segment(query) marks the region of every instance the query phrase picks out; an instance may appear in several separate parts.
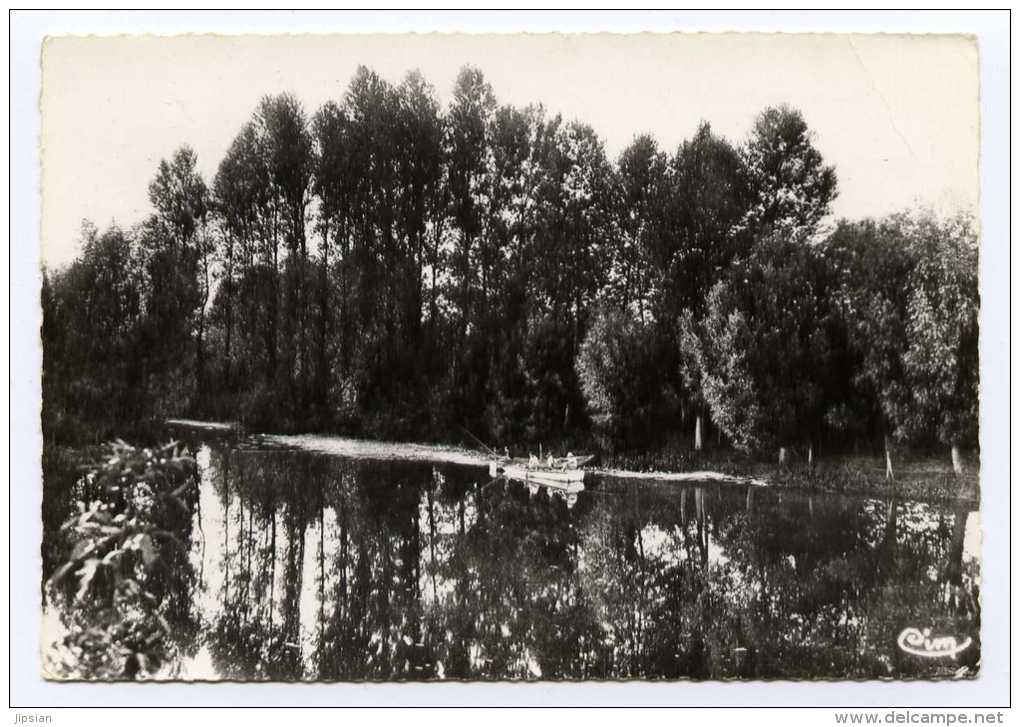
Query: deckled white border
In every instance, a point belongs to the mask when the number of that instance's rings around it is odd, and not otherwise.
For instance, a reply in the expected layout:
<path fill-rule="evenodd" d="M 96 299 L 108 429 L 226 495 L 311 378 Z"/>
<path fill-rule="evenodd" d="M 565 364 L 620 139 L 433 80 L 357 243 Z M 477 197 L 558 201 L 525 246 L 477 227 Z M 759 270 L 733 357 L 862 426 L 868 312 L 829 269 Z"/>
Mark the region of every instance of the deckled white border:
<path fill-rule="evenodd" d="M 98 706 L 320 706 L 558 705 L 915 707 L 1000 706 L 1008 703 L 1009 565 L 1009 459 L 1008 358 L 1009 334 L 1009 100 L 1009 16 L 987 13 L 710 11 L 542 12 L 399 11 L 327 12 L 137 12 L 113 13 L 15 13 L 11 20 L 11 340 L 11 476 L 12 510 L 9 514 L 11 546 L 12 704 L 19 707 Z M 193 685 L 109 685 L 45 683 L 38 677 L 40 498 L 38 411 L 40 356 L 38 340 L 39 228 L 39 53 L 41 40 L 46 34 L 131 33 L 423 32 L 432 30 L 478 32 L 774 31 L 797 32 L 966 32 L 978 35 L 981 67 L 981 207 L 983 239 L 981 265 L 982 472 L 984 537 L 982 606 L 983 662 L 979 680 L 966 682 L 663 683 L 491 684 L 278 685 L 201 684 Z"/>

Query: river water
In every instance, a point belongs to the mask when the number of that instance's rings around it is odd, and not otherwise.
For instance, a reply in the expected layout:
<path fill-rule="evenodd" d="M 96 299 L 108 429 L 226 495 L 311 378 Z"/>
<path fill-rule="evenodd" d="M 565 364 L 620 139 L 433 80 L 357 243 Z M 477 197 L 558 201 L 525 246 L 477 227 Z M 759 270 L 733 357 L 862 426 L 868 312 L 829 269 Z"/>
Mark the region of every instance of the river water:
<path fill-rule="evenodd" d="M 195 442 L 201 482 L 186 542 L 190 557 L 169 577 L 189 605 L 173 619 L 179 658 L 165 669 L 165 678 L 217 680 L 658 679 L 943 677 L 973 675 L 979 663 L 979 525 L 972 505 L 806 494 L 769 487 L 712 482 L 683 484 L 589 476 L 584 491 L 573 495 L 488 476 L 487 468 L 465 463 L 376 459 L 283 448 L 249 440 L 213 437 Z"/>

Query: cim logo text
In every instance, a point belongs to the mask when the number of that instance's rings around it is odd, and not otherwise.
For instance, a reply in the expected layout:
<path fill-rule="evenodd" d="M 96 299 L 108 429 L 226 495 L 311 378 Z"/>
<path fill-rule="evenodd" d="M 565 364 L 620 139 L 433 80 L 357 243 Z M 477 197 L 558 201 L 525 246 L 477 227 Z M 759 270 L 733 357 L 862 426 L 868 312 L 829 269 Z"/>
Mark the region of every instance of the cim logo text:
<path fill-rule="evenodd" d="M 973 640 L 969 637 L 960 642 L 953 636 L 933 636 L 930 627 L 922 630 L 912 627 L 908 627 L 901 632 L 897 639 L 897 645 L 902 651 L 916 656 L 928 658 L 937 658 L 953 656 L 960 653 L 970 646 Z"/>

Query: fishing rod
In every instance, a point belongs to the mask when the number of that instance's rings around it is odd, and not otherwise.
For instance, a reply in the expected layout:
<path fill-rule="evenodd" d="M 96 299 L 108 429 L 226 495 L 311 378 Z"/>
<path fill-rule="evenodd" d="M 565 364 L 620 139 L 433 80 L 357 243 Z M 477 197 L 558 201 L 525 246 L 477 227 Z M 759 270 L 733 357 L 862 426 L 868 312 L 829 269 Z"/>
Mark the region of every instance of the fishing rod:
<path fill-rule="evenodd" d="M 472 438 L 475 442 L 483 447 L 491 456 L 496 457 L 500 457 L 500 455 L 494 450 L 473 434 L 463 426 L 459 427 Z"/>

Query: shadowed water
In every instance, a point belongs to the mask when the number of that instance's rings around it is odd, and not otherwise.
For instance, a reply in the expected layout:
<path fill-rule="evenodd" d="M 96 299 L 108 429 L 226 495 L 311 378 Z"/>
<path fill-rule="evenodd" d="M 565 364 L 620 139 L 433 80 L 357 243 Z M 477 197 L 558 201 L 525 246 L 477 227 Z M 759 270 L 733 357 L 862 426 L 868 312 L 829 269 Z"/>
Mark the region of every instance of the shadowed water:
<path fill-rule="evenodd" d="M 201 445 L 198 456 L 202 483 L 190 530 L 189 572 L 168 574 L 190 597 L 180 619 L 179 660 L 167 668 L 165 678 L 309 680 L 724 678 L 858 678 L 972 675 L 979 659 L 977 520 L 971 506 L 800 494 L 733 484 L 682 485 L 589 477 L 585 491 L 571 496 L 489 476 L 484 468 L 456 464 L 363 460 L 299 451 L 247 448 L 221 442 Z M 915 656 L 896 644 L 910 627 L 972 643 L 954 656 Z"/>

